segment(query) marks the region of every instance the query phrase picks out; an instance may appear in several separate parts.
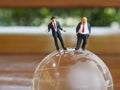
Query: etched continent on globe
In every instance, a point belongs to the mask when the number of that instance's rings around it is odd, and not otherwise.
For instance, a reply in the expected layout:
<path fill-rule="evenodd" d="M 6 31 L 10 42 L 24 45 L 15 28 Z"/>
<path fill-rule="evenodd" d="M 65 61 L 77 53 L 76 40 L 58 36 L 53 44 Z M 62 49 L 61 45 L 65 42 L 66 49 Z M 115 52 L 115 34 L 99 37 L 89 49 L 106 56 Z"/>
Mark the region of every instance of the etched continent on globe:
<path fill-rule="evenodd" d="M 84 51 L 80 50 L 76 51 L 73 49 L 68 49 L 67 51 L 61 50 L 60 52 L 54 51 L 56 52 L 53 52 L 43 59 L 37 67 L 34 74 L 33 79 L 33 90 L 113 90 L 113 83 L 111 75 L 108 68 L 100 58 L 91 52 L 86 50 Z"/>

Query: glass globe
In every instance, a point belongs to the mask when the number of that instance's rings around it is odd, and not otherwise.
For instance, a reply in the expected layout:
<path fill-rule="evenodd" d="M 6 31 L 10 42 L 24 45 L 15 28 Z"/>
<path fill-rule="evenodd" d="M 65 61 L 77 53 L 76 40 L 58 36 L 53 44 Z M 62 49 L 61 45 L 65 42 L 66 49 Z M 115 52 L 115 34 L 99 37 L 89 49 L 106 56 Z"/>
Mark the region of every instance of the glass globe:
<path fill-rule="evenodd" d="M 86 50 L 84 51 L 80 50 L 76 51 L 73 49 L 68 49 L 67 51 L 61 50 L 58 53 L 57 51 L 53 52 L 44 58 L 37 67 L 34 73 L 33 80 L 33 90 L 113 90 L 113 83 L 110 71 L 109 70 L 102 60 L 97 56 L 91 52 Z"/>

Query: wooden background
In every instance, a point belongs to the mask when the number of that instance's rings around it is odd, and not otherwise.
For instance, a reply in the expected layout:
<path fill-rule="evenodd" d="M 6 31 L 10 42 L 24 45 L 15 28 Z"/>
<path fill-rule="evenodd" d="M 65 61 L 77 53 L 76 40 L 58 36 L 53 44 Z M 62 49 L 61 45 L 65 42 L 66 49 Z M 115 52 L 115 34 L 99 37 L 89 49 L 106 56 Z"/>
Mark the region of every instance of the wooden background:
<path fill-rule="evenodd" d="M 74 8 L 83 7 L 81 8 L 85 7 L 84 8 L 88 7 L 90 8 L 95 7 L 99 7 L 97 8 L 104 7 L 102 8 L 107 7 L 114 7 L 119 8 L 120 6 L 120 0 L 73 0 L 75 1 L 71 0 L 0 0 L 0 7 L 3 8 L 21 8 L 19 7 L 24 8 L 37 8 L 42 7 L 57 8 Z"/>

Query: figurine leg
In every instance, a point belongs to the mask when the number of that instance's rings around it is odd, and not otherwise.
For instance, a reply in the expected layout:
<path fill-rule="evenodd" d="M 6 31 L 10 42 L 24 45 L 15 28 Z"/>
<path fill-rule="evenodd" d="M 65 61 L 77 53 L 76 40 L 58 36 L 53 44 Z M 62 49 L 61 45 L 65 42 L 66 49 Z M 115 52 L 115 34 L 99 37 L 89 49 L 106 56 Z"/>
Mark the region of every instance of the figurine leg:
<path fill-rule="evenodd" d="M 77 36 L 77 42 L 75 50 L 77 50 L 81 47 L 80 46 L 82 40 L 82 37 L 79 33 Z"/>
<path fill-rule="evenodd" d="M 87 44 L 89 35 L 84 35 L 83 37 L 82 50 L 85 50 L 86 44 Z"/>
<path fill-rule="evenodd" d="M 68 49 L 65 47 L 62 37 L 60 36 L 62 35 L 58 35 L 58 37 L 61 43 L 63 49 L 66 50 Z"/>
<path fill-rule="evenodd" d="M 59 48 L 57 38 L 58 37 L 54 36 L 54 40 L 55 44 L 57 50 L 59 50 Z"/>

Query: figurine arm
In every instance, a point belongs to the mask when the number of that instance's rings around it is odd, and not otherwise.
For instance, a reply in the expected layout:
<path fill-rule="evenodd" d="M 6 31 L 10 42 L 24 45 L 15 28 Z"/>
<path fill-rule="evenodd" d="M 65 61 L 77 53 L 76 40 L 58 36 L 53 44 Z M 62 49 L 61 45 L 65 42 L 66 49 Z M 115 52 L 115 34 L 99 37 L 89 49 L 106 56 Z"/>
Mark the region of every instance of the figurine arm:
<path fill-rule="evenodd" d="M 89 33 L 91 33 L 91 28 L 90 24 L 88 25 Z"/>
<path fill-rule="evenodd" d="M 81 22 L 77 25 L 76 30 L 76 34 L 78 34 L 78 30 L 79 32 Z"/>
<path fill-rule="evenodd" d="M 66 30 L 63 30 L 63 27 L 62 29 L 58 21 L 58 28 L 64 32 L 66 32 Z"/>
<path fill-rule="evenodd" d="M 61 30 L 63 30 L 63 27 L 62 29 L 59 22 L 57 22 L 58 24 L 58 28 Z"/>
<path fill-rule="evenodd" d="M 50 24 L 48 24 L 48 32 L 50 32 Z"/>

